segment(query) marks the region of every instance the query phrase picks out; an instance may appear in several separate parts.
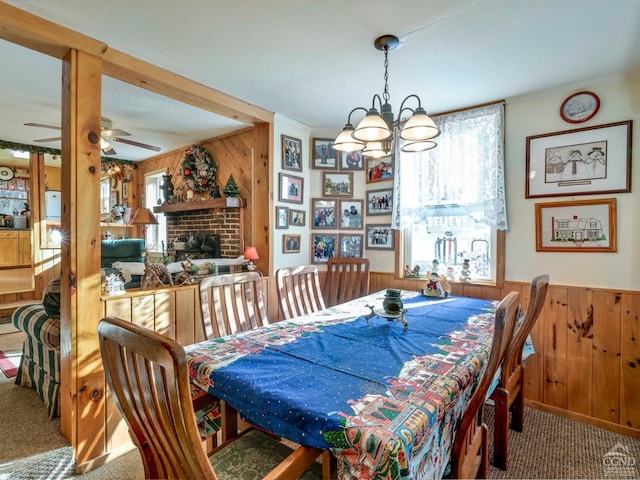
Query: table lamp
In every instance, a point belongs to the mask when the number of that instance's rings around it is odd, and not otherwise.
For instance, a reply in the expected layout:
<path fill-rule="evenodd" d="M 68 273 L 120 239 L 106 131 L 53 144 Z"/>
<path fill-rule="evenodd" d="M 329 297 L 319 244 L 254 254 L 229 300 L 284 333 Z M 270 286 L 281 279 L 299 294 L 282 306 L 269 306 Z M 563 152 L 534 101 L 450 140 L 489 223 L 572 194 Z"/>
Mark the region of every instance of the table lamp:
<path fill-rule="evenodd" d="M 259 259 L 259 256 L 257 251 L 255 247 L 253 246 L 249 246 L 245 248 L 244 255 L 244 259 L 249 261 L 247 268 L 250 272 L 256 271 L 256 267 L 253 261 Z"/>
<path fill-rule="evenodd" d="M 159 223 L 157 219 L 149 208 L 141 207 L 136 210 L 130 222 L 131 225 L 138 225 L 143 226 L 142 232 L 145 240 L 145 249 L 146 247 L 146 230 L 144 226 Z"/>

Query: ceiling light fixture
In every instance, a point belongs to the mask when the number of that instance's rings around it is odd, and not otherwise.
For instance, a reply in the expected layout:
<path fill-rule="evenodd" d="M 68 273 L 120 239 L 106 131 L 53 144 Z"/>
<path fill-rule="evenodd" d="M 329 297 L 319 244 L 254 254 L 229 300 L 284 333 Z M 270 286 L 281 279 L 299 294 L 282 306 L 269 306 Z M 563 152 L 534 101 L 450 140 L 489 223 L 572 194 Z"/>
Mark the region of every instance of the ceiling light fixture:
<path fill-rule="evenodd" d="M 393 35 L 383 35 L 374 41 L 375 48 L 384 52 L 385 57 L 384 66 L 385 70 L 384 77 L 385 84 L 382 99 L 377 93 L 373 97 L 371 109 L 356 107 L 349 114 L 347 123 L 334 142 L 334 149 L 346 152 L 361 151 L 364 156 L 380 158 L 390 155 L 393 150 L 394 130 L 398 129 L 400 137 L 404 142 L 401 149 L 407 152 L 416 152 L 428 150 L 435 147 L 436 143 L 432 139 L 439 135 L 440 131 L 433 121 L 422 107 L 420 98 L 414 94 L 408 96 L 402 101 L 398 117 L 394 119 L 388 88 L 388 52 L 399 46 L 399 38 Z M 366 115 L 355 129 L 351 123 L 351 115 L 358 110 L 366 111 Z M 418 105 L 415 109 L 404 105 L 411 99 L 417 100 Z M 407 121 L 403 120 L 402 116 L 405 111 L 409 111 L 413 114 Z M 380 109 L 376 109 L 376 100 Z"/>

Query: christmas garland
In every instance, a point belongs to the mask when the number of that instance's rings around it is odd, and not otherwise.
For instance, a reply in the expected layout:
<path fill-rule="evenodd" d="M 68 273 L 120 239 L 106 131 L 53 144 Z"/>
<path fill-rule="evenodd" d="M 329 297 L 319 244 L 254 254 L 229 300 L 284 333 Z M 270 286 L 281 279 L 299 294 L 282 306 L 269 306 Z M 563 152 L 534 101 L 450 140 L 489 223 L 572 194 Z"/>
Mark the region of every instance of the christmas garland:
<path fill-rule="evenodd" d="M 185 150 L 185 156 L 182 163 L 180 172 L 186 186 L 190 189 L 197 193 L 207 192 L 211 190 L 215 184 L 218 163 L 214 161 L 208 151 L 200 145 L 193 145 Z"/>

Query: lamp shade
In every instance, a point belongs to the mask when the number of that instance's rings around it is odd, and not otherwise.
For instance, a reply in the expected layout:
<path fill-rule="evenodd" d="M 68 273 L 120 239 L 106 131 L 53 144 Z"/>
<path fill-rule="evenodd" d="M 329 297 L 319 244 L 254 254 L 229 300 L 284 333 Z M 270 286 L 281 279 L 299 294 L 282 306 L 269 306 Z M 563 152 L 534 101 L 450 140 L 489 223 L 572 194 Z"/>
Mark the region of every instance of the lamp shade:
<path fill-rule="evenodd" d="M 425 141 L 437 137 L 440 133 L 440 131 L 433 120 L 430 118 L 422 108 L 416 108 L 414 115 L 408 120 L 402 128 L 400 134 L 401 138 L 410 141 Z"/>
<path fill-rule="evenodd" d="M 142 225 L 157 224 L 159 223 L 157 219 L 151 211 L 151 210 L 145 207 L 141 207 L 136 211 L 131 220 L 129 224 L 136 225 Z"/>
<path fill-rule="evenodd" d="M 356 139 L 365 142 L 374 142 L 388 140 L 394 135 L 386 122 L 375 109 L 370 109 L 368 114 L 359 123 L 352 135 Z"/>
<path fill-rule="evenodd" d="M 339 135 L 334 142 L 333 148 L 336 150 L 348 152 L 359 151 L 365 147 L 364 143 L 360 141 L 353 138 L 352 134 L 354 130 L 352 124 L 347 124 Z"/>
<path fill-rule="evenodd" d="M 244 256 L 245 260 L 255 260 L 259 259 L 259 256 L 257 250 L 254 246 L 247 246 L 249 247 L 245 247 Z"/>

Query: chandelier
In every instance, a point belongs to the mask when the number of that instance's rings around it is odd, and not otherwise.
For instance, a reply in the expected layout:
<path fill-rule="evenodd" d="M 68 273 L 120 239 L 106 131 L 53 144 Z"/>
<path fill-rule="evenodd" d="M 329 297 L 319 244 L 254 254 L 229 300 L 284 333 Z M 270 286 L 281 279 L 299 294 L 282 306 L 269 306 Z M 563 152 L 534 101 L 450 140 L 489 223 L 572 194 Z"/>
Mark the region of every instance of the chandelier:
<path fill-rule="evenodd" d="M 437 144 L 432 140 L 439 135 L 440 131 L 433 121 L 422 107 L 420 98 L 414 94 L 408 96 L 402 101 L 397 119 L 394 119 L 388 88 L 388 52 L 398 46 L 399 38 L 393 35 L 383 35 L 374 41 L 375 48 L 384 52 L 384 90 L 381 98 L 378 94 L 374 94 L 371 108 L 356 107 L 349 114 L 347 123 L 334 142 L 334 149 L 345 152 L 362 151 L 362 155 L 375 158 L 380 158 L 390 155 L 393 150 L 394 131 L 398 129 L 400 138 L 404 141 L 400 150 L 407 152 L 419 152 L 434 148 Z M 366 116 L 360 121 L 355 129 L 350 121 L 353 113 L 361 110 L 366 112 Z M 404 104 L 417 99 L 417 107 L 411 108 Z M 406 112 L 411 112 L 411 117 L 405 121 L 401 116 Z"/>

